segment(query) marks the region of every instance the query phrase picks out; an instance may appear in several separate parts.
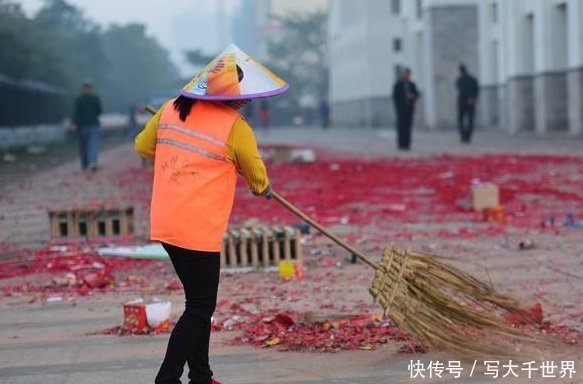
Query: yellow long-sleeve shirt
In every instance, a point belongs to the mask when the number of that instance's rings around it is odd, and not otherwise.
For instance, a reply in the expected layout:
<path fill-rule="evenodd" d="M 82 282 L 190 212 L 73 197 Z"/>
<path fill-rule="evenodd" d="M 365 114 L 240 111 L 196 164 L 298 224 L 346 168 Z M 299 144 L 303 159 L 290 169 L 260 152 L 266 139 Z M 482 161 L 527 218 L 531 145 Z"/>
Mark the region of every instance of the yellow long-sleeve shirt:
<path fill-rule="evenodd" d="M 232 161 L 246 180 L 250 188 L 254 193 L 259 194 L 265 191 L 269 185 L 269 181 L 266 169 L 260 155 L 254 133 L 252 129 L 243 117 L 238 117 L 233 124 L 227 142 L 227 160 Z M 135 151 L 143 157 L 154 158 L 156 148 L 157 130 L 163 106 L 146 124 L 144 129 L 135 137 Z"/>

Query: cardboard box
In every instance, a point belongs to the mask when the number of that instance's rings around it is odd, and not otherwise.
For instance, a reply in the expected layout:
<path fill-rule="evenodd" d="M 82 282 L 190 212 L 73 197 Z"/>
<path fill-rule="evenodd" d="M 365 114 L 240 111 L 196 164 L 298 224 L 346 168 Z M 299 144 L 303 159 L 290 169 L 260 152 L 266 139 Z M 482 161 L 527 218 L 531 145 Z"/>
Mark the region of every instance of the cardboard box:
<path fill-rule="evenodd" d="M 123 305 L 124 319 L 124 326 L 125 328 L 134 332 L 147 332 L 151 330 L 158 330 L 167 329 L 169 326 L 169 321 L 171 306 L 171 302 L 167 301 L 155 300 L 149 303 L 145 303 L 142 299 L 137 299 Z"/>
<path fill-rule="evenodd" d="M 472 185 L 471 189 L 471 193 L 472 205 L 473 209 L 480 212 L 487 208 L 495 208 L 500 205 L 499 196 L 499 190 L 498 186 L 492 183 L 480 183 Z"/>
<path fill-rule="evenodd" d="M 124 321 L 124 327 L 130 330 L 139 332 L 146 331 L 149 329 L 147 321 L 146 312 L 146 304 L 142 301 L 133 301 L 123 305 Z"/>

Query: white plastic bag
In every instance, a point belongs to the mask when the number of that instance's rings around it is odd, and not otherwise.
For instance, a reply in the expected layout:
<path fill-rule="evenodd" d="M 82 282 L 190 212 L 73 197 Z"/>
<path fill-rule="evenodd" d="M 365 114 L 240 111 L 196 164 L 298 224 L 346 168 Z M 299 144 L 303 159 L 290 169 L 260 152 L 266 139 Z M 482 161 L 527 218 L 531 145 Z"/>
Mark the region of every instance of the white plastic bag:
<path fill-rule="evenodd" d="M 157 327 L 170 318 L 171 306 L 171 301 L 161 301 L 153 300 L 153 302 L 146 304 L 146 317 L 149 328 L 155 328 Z"/>

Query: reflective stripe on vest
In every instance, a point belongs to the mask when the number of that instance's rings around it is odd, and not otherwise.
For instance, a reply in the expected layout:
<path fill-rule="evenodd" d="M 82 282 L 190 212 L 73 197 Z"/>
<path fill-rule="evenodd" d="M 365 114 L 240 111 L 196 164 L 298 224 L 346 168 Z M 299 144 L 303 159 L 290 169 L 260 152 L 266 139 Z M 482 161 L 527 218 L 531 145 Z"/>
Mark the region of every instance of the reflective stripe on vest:
<path fill-rule="evenodd" d="M 162 124 L 158 126 L 158 130 L 168 129 L 177 131 L 191 136 L 196 137 L 218 146 L 221 148 L 226 148 L 226 143 L 210 136 L 205 135 L 188 129 L 186 129 L 180 126 L 169 124 Z"/>
<path fill-rule="evenodd" d="M 194 152 L 213 159 L 221 161 L 227 161 L 226 157 L 215 154 L 211 152 L 205 150 L 199 147 L 181 142 L 177 140 L 169 139 L 165 138 L 157 139 L 157 144 L 165 144 L 170 145 L 189 151 Z"/>
<path fill-rule="evenodd" d="M 217 252 L 221 250 L 223 236 L 227 226 L 233 203 L 237 176 L 235 164 L 227 159 L 227 141 L 234 122 L 239 116 L 237 112 L 222 103 L 199 101 L 195 103 L 185 122 L 181 121 L 170 100 L 163 109 L 157 129 L 157 143 L 156 147 L 151 212 L 151 239 L 194 250 Z"/>

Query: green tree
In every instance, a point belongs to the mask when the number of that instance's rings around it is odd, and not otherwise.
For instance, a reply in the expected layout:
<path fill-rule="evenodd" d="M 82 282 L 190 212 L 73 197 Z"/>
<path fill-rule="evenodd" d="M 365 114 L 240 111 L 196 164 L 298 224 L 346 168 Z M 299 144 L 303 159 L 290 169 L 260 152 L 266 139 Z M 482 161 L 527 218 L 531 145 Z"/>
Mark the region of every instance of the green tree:
<path fill-rule="evenodd" d="M 48 49 L 53 56 L 53 60 L 46 62 L 51 71 L 47 73 L 45 68 L 39 73 L 32 72 L 32 76 L 54 84 L 64 89 L 70 99 L 79 91 L 80 85 L 85 79 L 90 79 L 98 85 L 102 84 L 105 71 L 105 61 L 100 36 L 101 32 L 98 25 L 85 18 L 80 10 L 63 0 L 44 0 L 44 5 L 37 13 L 34 20 L 39 35 L 37 36 Z M 50 68 L 56 64 L 58 68 Z"/>
<path fill-rule="evenodd" d="M 328 70 L 329 72 L 327 49 L 327 13 L 322 11 L 311 13 L 294 13 L 275 19 L 282 25 L 282 33 L 271 38 L 268 44 L 268 52 L 271 59 L 268 66 L 290 84 L 290 92 L 280 100 L 284 103 L 289 103 L 315 106 L 320 99 L 326 97 L 328 90 Z"/>
<path fill-rule="evenodd" d="M 38 73 L 42 72 L 40 62 L 50 63 L 52 59 L 50 54 L 50 50 L 43 44 L 44 40 L 35 21 L 27 18 L 22 10 L 20 5 L 6 1 L 0 0 L 0 42 L 0 73 L 7 76 L 17 79 L 29 78 L 32 73 Z M 45 80 L 40 77 L 34 77 L 39 80 Z"/>
<path fill-rule="evenodd" d="M 34 17 L 30 18 L 25 15 L 20 6 L 9 0 L 0 0 L 0 74 L 19 79 L 27 79 L 44 81 L 64 91 L 67 104 L 71 106 L 73 98 L 80 92 L 80 86 L 85 79 L 91 79 L 102 97 L 106 110 L 126 111 L 130 105 L 141 103 L 149 99 L 153 93 L 176 88 L 178 75 L 166 52 L 155 39 L 146 35 L 145 27 L 138 24 L 131 24 L 123 26 L 115 25 L 104 30 L 98 25 L 86 18 L 80 10 L 63 0 L 45 0 L 41 8 Z"/>
<path fill-rule="evenodd" d="M 174 65 L 170 62 L 167 52 L 159 45 L 155 39 L 147 36 L 143 25 L 137 24 L 130 24 L 124 26 L 112 25 L 103 33 L 102 42 L 108 70 L 105 80 L 104 95 L 106 106 L 120 110 L 126 110 L 130 105 L 144 103 L 155 93 L 177 87 L 178 73 Z"/>

